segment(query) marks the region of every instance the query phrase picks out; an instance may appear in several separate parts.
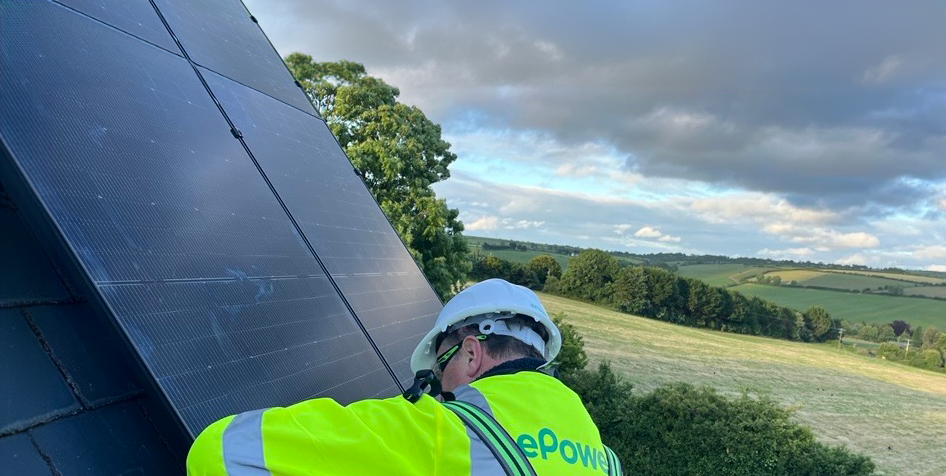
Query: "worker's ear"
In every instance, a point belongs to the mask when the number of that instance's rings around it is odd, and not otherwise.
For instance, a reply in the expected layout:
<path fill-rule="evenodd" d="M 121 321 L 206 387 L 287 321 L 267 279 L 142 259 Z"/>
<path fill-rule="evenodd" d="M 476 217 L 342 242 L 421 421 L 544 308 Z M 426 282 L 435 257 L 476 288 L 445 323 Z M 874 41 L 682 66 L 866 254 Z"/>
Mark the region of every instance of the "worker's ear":
<path fill-rule="evenodd" d="M 464 375 L 470 378 L 474 378 L 479 375 L 485 355 L 485 349 L 480 340 L 473 336 L 466 336 L 463 341 L 460 350 Z"/>

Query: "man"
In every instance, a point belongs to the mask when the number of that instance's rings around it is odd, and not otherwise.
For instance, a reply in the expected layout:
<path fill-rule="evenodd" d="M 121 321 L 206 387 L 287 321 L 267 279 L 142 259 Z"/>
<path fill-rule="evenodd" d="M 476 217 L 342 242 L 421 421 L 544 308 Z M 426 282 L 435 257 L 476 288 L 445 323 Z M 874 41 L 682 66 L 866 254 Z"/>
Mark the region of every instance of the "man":
<path fill-rule="evenodd" d="M 489 414 L 506 430 L 539 476 L 608 474 L 620 467 L 600 441 L 599 433 L 577 395 L 556 379 L 541 371 L 559 353 L 562 337 L 535 294 L 526 288 L 493 278 L 474 285 L 458 294 L 442 309 L 435 326 L 418 344 L 410 364 L 419 377 L 427 370 L 432 370 L 442 383 L 443 399 L 471 403 Z M 189 476 L 300 475 L 499 475 L 505 473 L 489 445 L 451 409 L 425 393 L 410 398 L 369 399 L 342 406 L 327 398 L 313 399 L 288 407 L 259 410 L 225 418 L 204 429 L 192 447 L 187 462 Z"/>

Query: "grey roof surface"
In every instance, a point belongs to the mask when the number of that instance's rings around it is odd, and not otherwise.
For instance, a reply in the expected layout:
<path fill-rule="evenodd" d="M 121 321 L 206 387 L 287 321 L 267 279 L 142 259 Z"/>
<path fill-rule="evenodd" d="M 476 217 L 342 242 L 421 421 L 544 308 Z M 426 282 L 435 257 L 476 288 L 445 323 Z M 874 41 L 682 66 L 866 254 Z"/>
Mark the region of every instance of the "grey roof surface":
<path fill-rule="evenodd" d="M 142 474 L 183 474 L 183 456 L 148 417 L 155 413 L 153 399 L 137 377 L 130 352 L 114 331 L 62 277 L 23 220 L 22 213 L 0 185 L 0 353 L 0 434 L 0 473 L 13 475 Z"/>

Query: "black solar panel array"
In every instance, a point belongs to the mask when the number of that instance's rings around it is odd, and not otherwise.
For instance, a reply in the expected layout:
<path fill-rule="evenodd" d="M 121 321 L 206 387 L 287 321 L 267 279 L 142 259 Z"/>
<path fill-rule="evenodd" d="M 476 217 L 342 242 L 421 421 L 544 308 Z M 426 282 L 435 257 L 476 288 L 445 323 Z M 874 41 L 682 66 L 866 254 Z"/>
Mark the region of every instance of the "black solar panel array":
<path fill-rule="evenodd" d="M 243 410 L 291 403 L 314 396 L 330 395 L 342 401 L 395 394 L 410 377 L 408 358 L 419 337 L 431 327 L 441 304 L 322 121 L 239 0 L 59 0 L 0 3 L 0 168 L 7 184 L 14 180 L 47 216 L 43 223 L 51 240 L 63 242 L 104 310 L 110 313 L 191 435 L 216 419 Z"/>

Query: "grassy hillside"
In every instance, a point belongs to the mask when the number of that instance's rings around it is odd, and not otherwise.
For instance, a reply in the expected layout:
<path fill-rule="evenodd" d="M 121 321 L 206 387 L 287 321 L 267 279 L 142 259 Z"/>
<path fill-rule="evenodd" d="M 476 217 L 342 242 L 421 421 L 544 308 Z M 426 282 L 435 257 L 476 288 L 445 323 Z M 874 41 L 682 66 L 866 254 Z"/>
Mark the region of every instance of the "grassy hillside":
<path fill-rule="evenodd" d="M 699 279 L 713 286 L 725 287 L 734 285 L 745 279 L 763 273 L 767 269 L 739 264 L 698 264 L 681 266 L 677 269 L 676 273 L 681 276 Z"/>
<path fill-rule="evenodd" d="M 627 315 L 556 296 L 541 294 L 541 299 L 550 312 L 564 311 L 585 339 L 586 349 L 592 360 L 607 359 L 640 389 L 646 390 L 667 382 L 682 381 L 714 387 L 725 393 L 736 394 L 744 390 L 767 394 L 784 404 L 798 408 L 797 419 L 812 427 L 822 442 L 843 445 L 872 457 L 884 474 L 910 476 L 938 476 L 946 474 L 946 459 L 942 456 L 946 443 L 946 379 L 943 375 L 841 351 L 831 344 L 808 344 L 695 329 Z"/>
<path fill-rule="evenodd" d="M 782 286 L 772 286 L 752 284 L 743 284 L 732 288 L 746 295 L 757 296 L 783 306 L 791 307 L 803 311 L 814 304 L 826 308 L 833 318 L 844 319 L 854 322 L 890 323 L 893 319 L 901 319 L 914 326 L 918 325 L 927 326 L 932 324 L 941 329 L 946 328 L 946 302 L 927 299 L 866 294 L 849 293 Z"/>

